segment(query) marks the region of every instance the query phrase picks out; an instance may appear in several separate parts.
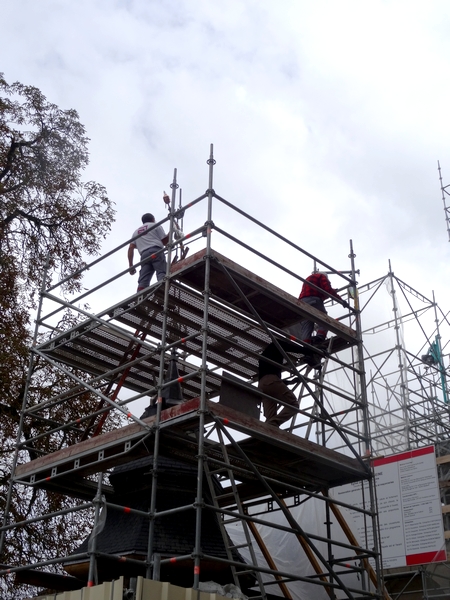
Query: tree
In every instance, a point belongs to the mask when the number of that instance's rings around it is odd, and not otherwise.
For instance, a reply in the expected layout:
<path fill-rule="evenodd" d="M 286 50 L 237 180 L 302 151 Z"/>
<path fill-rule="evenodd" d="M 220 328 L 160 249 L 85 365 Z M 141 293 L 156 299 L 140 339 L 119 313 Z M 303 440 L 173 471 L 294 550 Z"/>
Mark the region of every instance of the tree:
<path fill-rule="evenodd" d="M 75 110 L 62 110 L 49 102 L 37 88 L 19 83 L 8 84 L 0 73 L 0 343 L 0 399 L 9 406 L 15 406 L 22 385 L 17 385 L 18 370 L 22 371 L 29 344 L 29 313 L 35 306 L 36 293 L 41 284 L 45 265 L 49 260 L 49 274 L 56 273 L 63 278 L 79 269 L 86 255 L 98 255 L 102 240 L 109 232 L 114 215 L 114 210 L 103 186 L 94 182 L 81 182 L 81 175 L 88 162 L 88 138 Z M 81 277 L 73 277 L 65 285 L 65 291 L 75 291 L 80 288 Z"/>
<path fill-rule="evenodd" d="M 54 277 L 63 278 L 78 271 L 87 257 L 98 254 L 103 240 L 109 232 L 114 216 L 113 204 L 108 198 L 104 187 L 96 182 L 82 182 L 81 175 L 88 163 L 88 138 L 75 110 L 63 110 L 48 101 L 37 88 L 19 83 L 8 84 L 0 72 L 0 414 L 2 421 L 0 441 L 0 513 L 5 506 L 6 490 L 11 468 L 11 456 L 16 440 L 28 368 L 31 337 L 31 314 L 35 310 L 38 293 L 47 266 L 47 283 Z M 43 365 L 36 362 L 32 368 L 39 384 L 32 389 L 36 403 L 57 387 L 63 388 L 64 380 L 51 380 Z M 31 494 L 19 504 L 13 504 L 13 510 L 23 515 L 31 514 L 36 503 L 45 503 L 53 508 L 64 505 L 64 501 L 51 494 Z M 54 533 L 36 525 L 29 538 L 35 544 L 38 537 L 43 548 Z M 74 275 L 62 287 L 64 294 L 81 290 L 81 276 Z M 19 552 L 20 543 L 8 547 L 1 562 L 14 558 L 10 553 Z M 14 598 L 13 591 L 9 588 L 7 597 Z M 31 459 L 35 449 L 28 448 Z M 64 420 L 67 415 L 52 416 Z M 78 401 L 92 402 L 87 397 Z"/>

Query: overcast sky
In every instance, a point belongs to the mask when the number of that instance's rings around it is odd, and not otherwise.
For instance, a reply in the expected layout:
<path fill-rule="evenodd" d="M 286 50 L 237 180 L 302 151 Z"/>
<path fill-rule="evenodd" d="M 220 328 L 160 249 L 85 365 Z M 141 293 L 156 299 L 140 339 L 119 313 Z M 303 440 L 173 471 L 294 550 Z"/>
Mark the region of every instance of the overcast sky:
<path fill-rule="evenodd" d="M 449 244 L 436 162 L 440 161 L 445 184 L 450 182 L 450 125 L 448 114 L 450 51 L 449 27 L 450 5 L 447 1 L 269 0 L 78 0 L 74 3 L 60 0 L 1 1 L 2 22 L 2 65 L 6 80 L 38 86 L 48 99 L 63 108 L 76 108 L 91 140 L 91 162 L 85 177 L 104 184 L 117 209 L 117 221 L 104 249 L 123 243 L 139 224 L 141 214 L 150 210 L 162 219 L 166 211 L 161 199 L 162 189 L 168 189 L 176 167 L 184 201 L 200 196 L 208 186 L 207 158 L 213 142 L 216 161 L 214 186 L 216 192 L 340 270 L 349 268 L 349 242 L 352 238 L 362 283 L 387 274 L 389 258 L 396 274 L 429 298 L 433 289 L 440 304 L 446 306 L 450 289 Z M 236 226 L 235 236 L 246 238 L 247 232 Z M 233 220 L 220 226 L 235 228 Z"/>
<path fill-rule="evenodd" d="M 38 87 L 50 101 L 63 108 L 76 108 L 91 140 L 87 178 L 104 184 L 117 209 L 117 220 L 104 246 L 105 250 L 125 242 L 139 225 L 142 213 L 152 211 L 159 219 L 167 214 L 160 195 L 169 188 L 176 167 L 185 202 L 201 195 L 208 187 L 207 159 L 213 142 L 216 161 L 214 187 L 216 192 L 339 270 L 349 269 L 349 239 L 353 240 L 361 284 L 386 275 L 389 259 L 396 274 L 430 299 L 433 289 L 444 312 L 450 310 L 449 244 L 437 167 L 439 159 L 445 184 L 450 184 L 450 1 L 441 0 L 0 0 L 2 55 L 0 69 L 8 82 L 18 81 Z M 219 225 L 250 243 L 258 242 L 257 236 L 233 218 Z M 298 264 L 299 274 L 306 277 L 313 265 Z M 286 258 L 269 247 L 262 249 L 281 262 Z M 136 279 L 130 281 L 130 289 L 123 290 L 124 297 L 134 292 Z M 393 317 L 389 310 L 378 317 L 383 321 Z M 185 230 L 202 224 L 187 221 Z M 127 267 L 125 250 L 120 268 Z"/>

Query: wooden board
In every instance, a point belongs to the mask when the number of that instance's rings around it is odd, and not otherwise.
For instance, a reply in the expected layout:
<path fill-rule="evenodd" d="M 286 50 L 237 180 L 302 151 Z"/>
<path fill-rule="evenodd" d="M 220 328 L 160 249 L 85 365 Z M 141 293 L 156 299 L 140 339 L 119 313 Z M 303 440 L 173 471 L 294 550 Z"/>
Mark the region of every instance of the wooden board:
<path fill-rule="evenodd" d="M 237 442 L 237 447 L 230 445 L 228 450 L 231 463 L 237 468 L 248 471 L 247 475 L 241 471 L 239 479 L 251 484 L 251 493 L 266 494 L 245 459 L 243 453 L 264 476 L 278 479 L 280 490 L 284 486 L 295 486 L 318 490 L 368 478 L 370 475 L 363 462 L 269 425 L 215 402 L 207 402 L 206 424 L 217 419 L 235 436 L 235 432 L 250 436 Z M 76 495 L 77 480 L 80 487 L 80 496 L 84 494 L 84 478 L 92 474 L 152 453 L 153 449 L 155 417 L 148 417 L 141 424 L 135 423 L 55 452 L 18 466 L 15 475 L 16 482 L 62 491 L 68 488 L 72 495 Z M 161 412 L 160 437 L 160 451 L 162 455 L 193 463 L 197 462 L 198 447 L 197 436 L 199 420 L 200 399 L 194 399 Z M 205 453 L 213 462 L 220 459 L 221 453 L 219 444 L 206 440 Z"/>
<path fill-rule="evenodd" d="M 282 329 L 287 326 L 297 323 L 303 319 L 308 318 L 325 325 L 332 332 L 350 343 L 356 343 L 356 332 L 345 325 L 301 301 L 274 285 L 215 251 L 210 250 L 211 264 L 209 285 L 213 296 L 251 315 L 249 303 L 263 320 Z M 200 291 L 205 288 L 205 265 L 206 248 L 172 266 L 171 274 L 178 279 Z"/>

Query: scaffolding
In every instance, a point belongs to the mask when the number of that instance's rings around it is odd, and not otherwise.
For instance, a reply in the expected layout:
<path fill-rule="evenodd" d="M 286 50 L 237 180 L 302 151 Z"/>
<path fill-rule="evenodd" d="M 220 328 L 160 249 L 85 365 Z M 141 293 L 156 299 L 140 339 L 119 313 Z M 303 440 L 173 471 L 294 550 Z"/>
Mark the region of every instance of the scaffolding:
<path fill-rule="evenodd" d="M 377 295 L 383 295 L 386 313 L 391 312 L 393 316 L 382 323 L 366 327 L 363 332 L 365 349 L 367 378 L 370 412 L 373 417 L 372 446 L 374 453 L 383 455 L 394 452 L 400 452 L 434 444 L 438 446 L 447 442 L 450 436 L 447 371 L 445 364 L 445 353 L 448 343 L 442 348 L 442 328 L 446 329 L 443 337 L 449 336 L 449 320 L 439 307 L 433 293 L 430 299 L 396 276 L 389 265 L 389 271 L 386 276 L 359 287 L 360 298 L 368 298 L 361 308 L 362 313 L 368 312 Z M 377 319 L 380 312 L 380 304 L 377 304 Z M 378 343 L 377 336 L 384 339 Z M 367 325 L 370 319 L 364 319 Z"/>
<path fill-rule="evenodd" d="M 358 287 L 362 321 L 369 410 L 371 417 L 371 434 L 372 452 L 374 456 L 384 456 L 433 445 L 435 449 L 442 507 L 447 556 L 449 556 L 450 526 L 449 513 L 450 495 L 450 415 L 448 382 L 450 326 L 449 315 L 440 309 L 433 292 L 428 297 L 396 276 L 389 261 L 388 273 L 383 277 Z M 394 600 L 432 598 L 448 598 L 450 594 L 450 566 L 448 561 L 408 568 L 387 570 L 384 574 L 387 587 Z"/>
<path fill-rule="evenodd" d="M 33 404 L 26 393 L 7 503 L 11 503 L 13 488 L 48 490 L 77 500 L 71 509 L 92 519 L 92 535 L 84 551 L 5 567 L 0 574 L 22 576 L 32 572 L 38 580 L 58 584 L 58 574 L 78 562 L 86 565 L 88 587 L 99 582 L 99 563 L 111 563 L 118 571 L 126 561 L 128 572 L 159 580 L 183 565 L 191 571 L 191 587 L 199 590 L 205 565 L 228 569 L 233 582 L 254 597 L 299 597 L 296 585 L 320 598 L 387 599 L 381 566 L 374 481 L 370 461 L 372 450 L 393 449 L 379 426 L 372 437 L 367 389 L 372 389 L 371 411 L 375 404 L 379 371 L 366 382 L 360 303 L 352 245 L 348 269 L 331 267 L 214 192 L 214 159 L 212 146 L 208 162 L 208 187 L 205 193 L 186 204 L 177 203 L 178 183 L 175 169 L 168 216 L 157 223 L 169 229 L 166 279 L 123 299 L 123 287 L 130 287 L 129 270 L 113 270 L 130 240 L 85 267 L 86 280 L 93 282 L 89 290 L 69 301 L 60 290 L 65 281 L 52 284 L 43 279 L 27 388 L 33 385 L 33 361 L 41 361 L 69 382 L 66 389 Z M 257 387 L 258 358 L 266 345 L 290 339 L 299 349 L 286 356 L 286 373 L 300 400 L 300 408 L 284 430 L 267 425 L 254 411 L 262 396 Z M 141 517 L 148 522 L 147 552 L 139 557 L 101 551 L 100 538 L 107 509 Z M 108 475 L 113 469 L 142 459 L 151 460 L 148 511 L 114 505 Z M 177 460 L 197 470 L 193 501 L 168 510 L 158 502 L 158 478 L 163 460 Z M 296 299 L 305 274 L 316 268 L 334 275 L 341 295 L 354 301 L 348 311 L 330 298 L 326 304 L 335 319 Z M 187 513 L 195 515 L 195 535 L 190 551 L 163 555 L 155 549 L 155 530 L 165 517 Z M 357 482 L 369 490 L 359 511 L 366 521 L 366 539 L 356 540 L 343 514 L 355 508 L 333 498 L 333 487 Z M 383 411 L 377 403 L 381 421 L 390 421 L 390 436 L 398 439 L 398 448 L 410 437 L 423 435 L 425 418 L 411 423 L 410 406 L 402 396 L 398 408 Z M 292 333 L 303 319 L 313 320 L 330 331 L 327 348 L 312 348 Z M 11 523 L 7 508 L 0 539 L 2 549 L 12 536 L 20 535 L 31 521 L 58 519 L 62 513 L 35 515 L 30 519 Z M 300 550 L 303 562 L 280 563 L 269 539 L 281 533 Z M 206 553 L 204 524 L 212 513 L 223 535 L 224 553 Z M 54 418 L 83 396 L 85 411 L 67 420 Z M 204 223 L 187 229 L 182 240 L 173 233 L 183 218 L 185 223 Z M 235 231 L 246 231 L 245 241 L 220 226 L 228 215 Z M 315 519 L 302 519 L 302 510 L 314 505 Z M 180 388 L 182 399 L 171 402 L 173 386 Z M 423 403 L 423 411 L 438 410 L 430 399 Z M 311 351 L 321 367 L 311 366 Z M 104 427 L 114 417 L 119 425 Z M 30 461 L 25 454 L 31 450 L 36 457 Z"/>

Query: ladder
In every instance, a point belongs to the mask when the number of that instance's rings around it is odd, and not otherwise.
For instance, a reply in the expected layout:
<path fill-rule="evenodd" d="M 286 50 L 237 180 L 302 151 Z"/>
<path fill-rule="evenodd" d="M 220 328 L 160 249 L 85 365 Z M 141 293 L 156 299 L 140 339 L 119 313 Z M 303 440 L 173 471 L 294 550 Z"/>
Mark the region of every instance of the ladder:
<path fill-rule="evenodd" d="M 137 329 L 134 334 L 136 340 L 131 340 L 119 364 L 124 365 L 124 369 L 117 384 L 113 379 L 109 382 L 105 391 L 104 395 L 108 396 L 111 400 L 115 402 L 119 393 L 125 382 L 131 370 L 131 366 L 129 364 L 137 358 L 142 346 L 141 342 L 145 341 L 146 333 Z M 83 441 L 89 437 L 96 437 L 101 433 L 103 426 L 111 409 L 111 407 L 104 411 L 96 423 L 96 416 L 92 416 L 80 440 Z M 98 403 L 96 411 L 102 409 L 105 404 L 105 400 L 101 399 Z M 95 428 L 92 434 L 92 430 L 95 426 Z M 115 388 L 113 389 L 115 383 Z"/>

